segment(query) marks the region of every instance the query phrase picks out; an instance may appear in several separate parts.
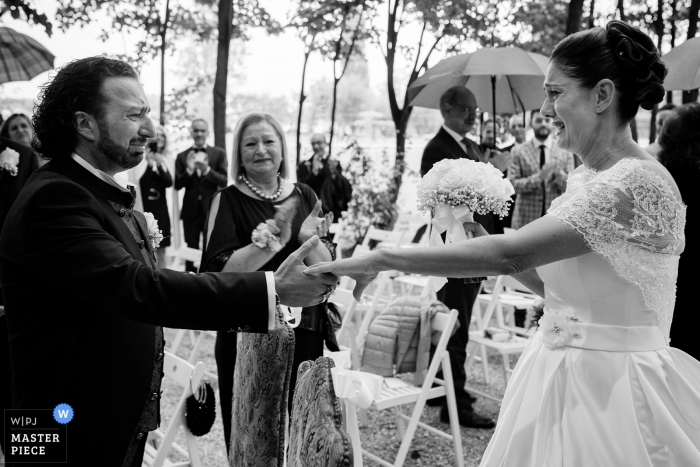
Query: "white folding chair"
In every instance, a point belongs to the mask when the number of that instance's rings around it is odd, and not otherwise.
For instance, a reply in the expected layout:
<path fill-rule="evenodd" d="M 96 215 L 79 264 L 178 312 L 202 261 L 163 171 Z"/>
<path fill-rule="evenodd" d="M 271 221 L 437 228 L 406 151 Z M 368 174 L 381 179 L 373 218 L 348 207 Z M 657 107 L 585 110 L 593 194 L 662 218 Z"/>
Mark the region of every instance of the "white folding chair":
<path fill-rule="evenodd" d="M 362 246 L 366 248 L 370 248 L 369 245 L 372 240 L 379 242 L 377 247 L 386 248 L 395 248 L 400 244 L 401 240 L 404 235 L 404 231 L 388 231 L 376 228 L 377 227 L 370 226 L 362 242 Z"/>
<path fill-rule="evenodd" d="M 204 374 L 204 365 L 201 361 L 194 365 L 166 351 L 164 358 L 164 371 L 165 377 L 174 381 L 184 389 L 176 407 L 175 411 L 167 428 L 163 431 L 159 429 L 149 433 L 145 449 L 142 467 L 159 467 L 163 466 L 176 467 L 198 467 L 202 465 L 197 446 L 196 438 L 188 429 L 185 421 L 186 399 L 196 391 Z M 167 459 L 172 450 L 184 456 L 188 460 L 180 462 L 172 462 Z M 184 431 L 186 448 L 175 443 L 175 439 L 181 426 Z"/>
<path fill-rule="evenodd" d="M 429 216 L 424 216 L 417 214 L 410 214 L 400 213 L 395 223 L 393 230 L 404 232 L 401 241 L 402 244 L 411 243 L 419 229 L 428 224 L 431 220 Z M 421 244 L 427 244 L 427 231 L 421 240 Z"/>
<path fill-rule="evenodd" d="M 402 466 L 405 460 L 417 428 L 421 428 L 452 441 L 454 448 L 454 466 L 463 467 L 464 463 L 459 422 L 449 356 L 446 348 L 458 316 L 457 310 L 451 310 L 449 314 L 437 313 L 431 321 L 431 327 L 433 331 L 439 331 L 441 335 L 423 385 L 419 387 L 406 380 L 395 378 L 385 378 L 385 383 L 380 396 L 373 404 L 376 410 L 393 409 L 401 442 L 398 453 L 393 463 L 387 461 L 363 449 L 363 453 L 366 457 L 383 466 L 394 467 Z M 450 434 L 421 422 L 420 419 L 426 400 L 446 396 L 450 421 Z M 400 406 L 415 403 L 410 416 L 403 414 Z M 445 380 L 435 377 L 440 368 Z"/>
<path fill-rule="evenodd" d="M 513 308 L 526 308 L 534 302 L 537 297 L 529 289 L 510 276 L 502 275 L 497 277 L 493 290 L 490 294 L 480 293 L 477 297 L 474 308 L 474 314 L 477 325 L 477 329 L 482 330 L 489 326 L 490 320 L 495 315 L 498 327 L 506 329 L 526 336 L 526 329 L 516 327 L 513 319 Z M 504 306 L 509 307 L 508 314 L 510 324 L 507 324 L 504 313 Z M 483 314 L 481 312 L 481 305 L 486 304 L 486 308 Z"/>

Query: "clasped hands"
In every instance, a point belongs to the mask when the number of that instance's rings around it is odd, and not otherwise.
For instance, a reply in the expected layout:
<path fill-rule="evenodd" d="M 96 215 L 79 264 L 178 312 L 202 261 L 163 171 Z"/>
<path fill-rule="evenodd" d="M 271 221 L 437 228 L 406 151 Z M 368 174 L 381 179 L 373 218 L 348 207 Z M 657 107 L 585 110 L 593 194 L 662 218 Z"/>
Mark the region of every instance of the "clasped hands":
<path fill-rule="evenodd" d="M 196 150 L 192 150 L 187 154 L 186 161 L 187 168 L 188 173 L 192 174 L 197 168 L 202 174 L 206 172 L 209 166 L 208 161 L 208 157 L 206 152 L 202 150 L 194 151 Z"/>
<path fill-rule="evenodd" d="M 484 162 L 491 163 L 494 167 L 498 168 L 502 173 L 509 169 L 513 158 L 513 155 L 508 151 L 501 151 L 494 149 L 489 148 L 485 150 L 484 157 L 485 157 Z"/>
<path fill-rule="evenodd" d="M 328 231 L 328 226 L 333 222 L 333 214 L 329 213 L 322 217 L 318 217 L 323 203 L 319 200 L 301 225 L 298 239 L 302 246 L 291 254 L 287 258 L 274 273 L 276 290 L 282 304 L 289 306 L 309 306 L 318 304 L 326 300 L 337 284 L 338 277 L 329 273 L 323 273 L 316 275 L 307 275 L 302 272 L 307 268 L 303 261 L 320 243 L 319 237 L 325 236 Z M 272 221 L 279 232 L 280 242 L 285 244 L 290 240 L 292 223 L 298 208 L 299 201 L 297 197 L 293 197 L 276 207 L 276 212 Z"/>
<path fill-rule="evenodd" d="M 540 180 L 548 187 L 555 184 L 560 189 L 564 189 L 566 185 L 567 174 L 560 166 L 559 162 L 549 162 L 544 165 L 540 171 L 539 176 Z"/>

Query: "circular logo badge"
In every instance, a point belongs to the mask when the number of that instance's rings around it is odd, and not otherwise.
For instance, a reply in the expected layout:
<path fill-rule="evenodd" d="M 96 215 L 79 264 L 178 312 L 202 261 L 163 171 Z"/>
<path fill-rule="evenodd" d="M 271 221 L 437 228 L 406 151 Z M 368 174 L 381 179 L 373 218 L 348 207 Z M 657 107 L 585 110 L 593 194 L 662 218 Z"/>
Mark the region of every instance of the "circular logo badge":
<path fill-rule="evenodd" d="M 69 404 L 61 403 L 56 406 L 53 412 L 53 416 L 56 421 L 60 424 L 66 424 L 73 420 L 74 414 L 73 408 Z"/>

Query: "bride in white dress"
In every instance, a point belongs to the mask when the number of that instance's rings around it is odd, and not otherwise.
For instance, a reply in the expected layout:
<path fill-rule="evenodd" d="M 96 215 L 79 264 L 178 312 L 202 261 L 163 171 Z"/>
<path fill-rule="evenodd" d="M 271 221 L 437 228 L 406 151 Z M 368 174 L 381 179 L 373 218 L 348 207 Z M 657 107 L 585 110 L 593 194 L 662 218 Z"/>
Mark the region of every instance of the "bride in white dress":
<path fill-rule="evenodd" d="M 558 146 L 579 155 L 584 164 L 570 175 L 566 192 L 553 203 L 547 215 L 512 234 L 487 236 L 479 224 L 467 223 L 464 227 L 481 237 L 448 246 L 403 250 L 380 250 L 363 257 L 312 266 L 308 272 L 329 272 L 357 279 L 356 298 L 381 270 L 391 270 L 451 277 L 511 274 L 545 298 L 545 311 L 538 331 L 520 358 L 505 393 L 497 427 L 480 465 L 484 466 L 573 467 L 700 466 L 700 363 L 681 351 L 669 346 L 669 333 L 674 307 L 678 260 L 684 246 L 685 207 L 672 176 L 632 140 L 629 124 L 640 105 L 648 110 L 665 97 L 662 84 L 666 71 L 650 38 L 629 25 L 614 20 L 605 29 L 597 28 L 569 36 L 554 49 L 545 79 L 546 99 L 540 112 L 553 120 Z"/>

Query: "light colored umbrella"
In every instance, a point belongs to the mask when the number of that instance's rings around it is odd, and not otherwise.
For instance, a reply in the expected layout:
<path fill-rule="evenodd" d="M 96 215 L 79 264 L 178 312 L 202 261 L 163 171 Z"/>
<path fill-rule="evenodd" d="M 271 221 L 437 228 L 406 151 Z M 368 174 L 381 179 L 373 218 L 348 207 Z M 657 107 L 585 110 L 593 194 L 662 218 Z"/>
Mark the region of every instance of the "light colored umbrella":
<path fill-rule="evenodd" d="M 700 37 L 687 40 L 673 49 L 667 54 L 662 59 L 669 71 L 664 83 L 664 87 L 667 91 L 676 90 L 690 90 L 700 88 Z"/>
<path fill-rule="evenodd" d="M 449 88 L 455 86 L 464 86 L 473 92 L 480 110 L 493 113 L 495 99 L 496 113 L 516 113 L 540 108 L 545 96 L 542 88 L 544 76 L 549 59 L 542 55 L 528 52 L 516 47 L 503 47 L 499 48 L 482 48 L 473 53 L 469 53 L 446 58 L 428 70 L 409 87 L 409 101 L 412 106 L 439 108 L 439 97 Z"/>
<path fill-rule="evenodd" d="M 6 27 L 0 27 L 0 84 L 15 81 L 27 81 L 52 68 L 55 56 L 37 41 L 30 37 Z"/>

